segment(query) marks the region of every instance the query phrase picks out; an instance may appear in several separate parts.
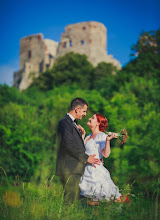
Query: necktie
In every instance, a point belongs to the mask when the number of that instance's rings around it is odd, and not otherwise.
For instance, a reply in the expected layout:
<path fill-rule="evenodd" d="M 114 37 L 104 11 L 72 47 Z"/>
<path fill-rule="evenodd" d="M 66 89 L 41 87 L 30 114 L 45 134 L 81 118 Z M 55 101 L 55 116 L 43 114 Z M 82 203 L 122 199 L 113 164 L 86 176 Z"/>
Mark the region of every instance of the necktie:
<path fill-rule="evenodd" d="M 77 119 L 76 119 L 74 121 L 77 125 Z"/>

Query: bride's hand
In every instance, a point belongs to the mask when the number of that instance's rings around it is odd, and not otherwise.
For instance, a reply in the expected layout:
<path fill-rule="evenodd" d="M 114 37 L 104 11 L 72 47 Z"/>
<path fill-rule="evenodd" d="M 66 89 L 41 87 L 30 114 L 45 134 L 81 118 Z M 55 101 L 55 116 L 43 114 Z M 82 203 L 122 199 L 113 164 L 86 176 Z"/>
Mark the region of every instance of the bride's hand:
<path fill-rule="evenodd" d="M 85 131 L 85 130 L 82 126 L 78 125 L 77 126 L 77 127 L 80 131 L 81 132 L 83 137 L 85 137 L 86 132 Z"/>
<path fill-rule="evenodd" d="M 109 141 L 114 138 L 118 138 L 116 133 L 112 132 L 111 131 L 111 135 L 108 135 L 106 139 L 106 141 Z"/>

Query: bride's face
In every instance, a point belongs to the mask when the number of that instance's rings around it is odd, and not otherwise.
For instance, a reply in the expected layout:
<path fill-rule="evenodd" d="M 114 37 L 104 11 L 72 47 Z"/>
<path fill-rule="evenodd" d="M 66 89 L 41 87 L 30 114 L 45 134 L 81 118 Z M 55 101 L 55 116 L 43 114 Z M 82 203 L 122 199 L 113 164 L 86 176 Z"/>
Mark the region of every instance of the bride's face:
<path fill-rule="evenodd" d="M 95 114 L 90 118 L 89 119 L 87 124 L 90 128 L 93 127 L 91 128 L 98 126 L 99 126 L 99 122 L 97 120 L 96 114 Z"/>

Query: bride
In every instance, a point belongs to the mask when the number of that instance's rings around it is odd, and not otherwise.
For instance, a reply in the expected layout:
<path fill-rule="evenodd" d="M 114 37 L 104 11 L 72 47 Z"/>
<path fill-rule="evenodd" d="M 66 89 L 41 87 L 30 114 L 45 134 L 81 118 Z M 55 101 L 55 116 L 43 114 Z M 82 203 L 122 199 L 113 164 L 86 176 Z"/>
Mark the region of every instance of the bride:
<path fill-rule="evenodd" d="M 121 202 L 121 195 L 118 188 L 113 182 L 110 176 L 110 174 L 108 170 L 104 167 L 102 162 L 98 165 L 86 164 L 85 170 L 83 175 L 80 180 L 79 186 L 81 191 L 81 195 L 85 197 L 89 198 L 89 204 L 91 205 L 96 204 L 100 201 L 106 200 L 109 201 L 113 200 L 116 202 Z M 89 120 L 87 124 L 90 128 L 92 133 L 87 136 L 84 141 L 86 150 L 86 154 L 91 155 L 95 154 L 98 159 L 102 159 L 103 157 L 108 158 L 111 152 L 110 147 L 110 140 L 114 138 L 117 138 L 115 133 L 111 133 L 111 136 L 107 136 L 104 132 L 108 127 L 108 121 L 103 115 L 99 114 L 94 114 Z M 85 130 L 79 125 L 79 129 L 81 130 L 83 138 L 84 138 L 85 134 Z"/>

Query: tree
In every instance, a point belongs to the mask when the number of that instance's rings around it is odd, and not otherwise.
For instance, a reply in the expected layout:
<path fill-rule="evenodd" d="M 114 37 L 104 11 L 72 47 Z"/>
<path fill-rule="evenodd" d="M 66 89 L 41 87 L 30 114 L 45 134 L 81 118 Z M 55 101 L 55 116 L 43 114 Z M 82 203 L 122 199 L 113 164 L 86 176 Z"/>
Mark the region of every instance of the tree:
<path fill-rule="evenodd" d="M 61 57 L 59 57 L 56 61 L 52 69 L 49 69 L 44 73 L 39 76 L 39 78 L 35 79 L 32 85 L 32 86 L 35 85 L 39 87 L 44 90 L 48 90 L 53 88 L 56 86 L 62 85 L 70 86 L 74 84 L 78 85 L 81 88 L 89 89 L 91 86 L 92 77 L 91 79 L 93 68 L 92 64 L 88 61 L 86 56 L 85 55 L 75 54 L 71 52 Z"/>
<path fill-rule="evenodd" d="M 156 30 L 158 31 L 142 32 L 136 45 L 135 44 L 132 48 L 133 54 L 132 52 L 131 57 L 134 59 L 124 67 L 124 70 L 136 74 L 136 76 L 141 76 L 148 80 L 149 79 L 152 77 L 157 77 L 158 82 L 160 78 L 160 52 L 160 29 Z"/>
<path fill-rule="evenodd" d="M 16 104 L 18 103 L 9 102 L 4 106 L 0 110 L 0 147 L 1 145 L 0 152 L 0 164 L 3 168 L 7 174 L 9 180 L 13 180 L 17 175 L 22 179 L 26 181 L 29 181 L 31 177 L 34 173 L 37 166 L 43 155 L 42 153 L 44 149 L 51 145 L 51 137 L 52 133 L 48 133 L 47 128 L 46 130 L 46 125 L 48 121 L 43 117 L 42 112 L 40 118 L 40 114 L 34 106 L 26 105 L 28 106 Z M 48 116 L 45 114 L 46 118 Z"/>
<path fill-rule="evenodd" d="M 114 95 L 113 94 L 114 91 L 117 90 L 117 85 L 116 87 L 117 82 L 115 80 L 115 76 L 118 72 L 117 68 L 110 63 L 109 63 L 101 62 L 103 63 L 99 63 L 97 67 L 94 68 L 93 77 L 93 83 L 92 88 L 96 90 L 101 92 L 101 93 L 105 98 L 109 98 Z"/>
<path fill-rule="evenodd" d="M 16 101 L 20 100 L 21 95 L 20 95 L 19 91 L 16 88 L 12 87 L 7 86 L 9 85 L 3 84 L 5 85 L 0 85 L 0 107 L 1 107 L 8 103 L 9 102 L 18 102 Z"/>

